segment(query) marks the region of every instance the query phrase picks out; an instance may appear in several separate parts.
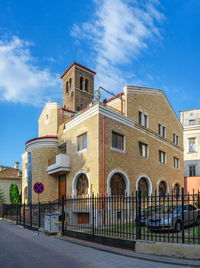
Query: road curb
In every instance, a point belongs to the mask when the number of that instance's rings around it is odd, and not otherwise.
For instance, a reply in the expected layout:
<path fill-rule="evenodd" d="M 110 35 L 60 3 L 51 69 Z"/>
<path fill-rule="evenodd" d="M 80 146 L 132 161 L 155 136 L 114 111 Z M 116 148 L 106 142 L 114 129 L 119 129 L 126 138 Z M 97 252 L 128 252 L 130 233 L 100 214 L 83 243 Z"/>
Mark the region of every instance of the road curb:
<path fill-rule="evenodd" d="M 147 255 L 145 255 L 133 252 L 129 250 L 121 249 L 120 250 L 115 248 L 98 244 L 91 242 L 81 240 L 64 236 L 54 237 L 63 241 L 79 245 L 85 247 L 93 248 L 93 249 L 102 251 L 116 255 L 118 255 L 130 258 L 143 260 L 145 261 L 161 263 L 165 264 L 176 265 L 182 265 L 188 267 L 200 267 L 200 261 L 195 261 L 183 259 L 178 259 L 166 257 Z"/>

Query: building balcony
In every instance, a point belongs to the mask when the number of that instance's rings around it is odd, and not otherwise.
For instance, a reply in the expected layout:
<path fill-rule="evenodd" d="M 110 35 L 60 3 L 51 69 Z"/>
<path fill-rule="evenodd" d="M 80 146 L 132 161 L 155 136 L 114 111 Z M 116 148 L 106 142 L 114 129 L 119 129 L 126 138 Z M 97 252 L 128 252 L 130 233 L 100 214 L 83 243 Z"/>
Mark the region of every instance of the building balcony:
<path fill-rule="evenodd" d="M 49 159 L 48 160 L 48 164 L 47 173 L 50 175 L 55 175 L 59 173 L 61 174 L 70 171 L 71 167 L 70 160 L 70 156 L 65 154 L 59 154 L 54 157 Z"/>

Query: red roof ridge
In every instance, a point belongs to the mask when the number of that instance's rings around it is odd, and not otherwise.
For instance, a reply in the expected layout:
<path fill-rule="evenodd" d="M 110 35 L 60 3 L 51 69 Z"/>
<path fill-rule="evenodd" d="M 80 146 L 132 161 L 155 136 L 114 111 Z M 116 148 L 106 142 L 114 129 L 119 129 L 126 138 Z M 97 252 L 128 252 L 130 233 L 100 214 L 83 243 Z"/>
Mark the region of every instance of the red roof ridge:
<path fill-rule="evenodd" d="M 118 97 L 122 96 L 124 93 L 125 92 L 122 92 L 112 97 L 107 100 L 107 103 L 117 98 Z"/>
<path fill-rule="evenodd" d="M 38 137 L 28 140 L 25 144 L 26 144 L 33 141 L 41 139 L 50 138 L 57 138 L 57 135 L 48 135 L 44 136 Z"/>
<path fill-rule="evenodd" d="M 61 109 L 67 112 L 74 113 L 75 113 L 77 112 L 64 108 L 61 107 Z"/>
<path fill-rule="evenodd" d="M 60 77 L 62 79 L 67 72 L 75 65 L 76 65 L 82 68 L 87 70 L 88 71 L 94 73 L 92 74 L 96 74 L 96 72 L 88 68 L 87 67 L 76 62 L 73 62 L 66 70 Z"/>

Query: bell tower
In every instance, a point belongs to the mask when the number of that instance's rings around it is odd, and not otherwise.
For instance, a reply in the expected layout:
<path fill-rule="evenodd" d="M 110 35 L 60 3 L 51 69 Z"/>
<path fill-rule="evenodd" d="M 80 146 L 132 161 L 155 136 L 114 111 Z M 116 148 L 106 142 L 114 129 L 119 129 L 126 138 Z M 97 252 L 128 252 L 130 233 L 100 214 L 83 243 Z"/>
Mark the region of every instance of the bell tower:
<path fill-rule="evenodd" d="M 94 76 L 96 73 L 90 69 L 78 63 L 74 62 L 68 67 L 68 68 L 61 76 L 61 77 L 63 81 L 63 104 L 65 108 L 70 110 L 73 111 L 79 111 L 90 103 L 91 103 L 94 96 Z"/>

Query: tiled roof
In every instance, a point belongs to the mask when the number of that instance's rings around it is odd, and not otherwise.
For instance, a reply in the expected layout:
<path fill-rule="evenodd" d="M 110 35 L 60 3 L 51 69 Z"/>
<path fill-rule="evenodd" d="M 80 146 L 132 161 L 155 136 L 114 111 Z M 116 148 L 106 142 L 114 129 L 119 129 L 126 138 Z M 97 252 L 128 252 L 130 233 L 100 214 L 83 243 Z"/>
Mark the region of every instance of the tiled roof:
<path fill-rule="evenodd" d="M 7 179 L 14 178 L 21 179 L 20 170 L 10 167 L 3 167 L 3 169 L 4 170 L 0 171 L 0 178 L 9 178 Z"/>

